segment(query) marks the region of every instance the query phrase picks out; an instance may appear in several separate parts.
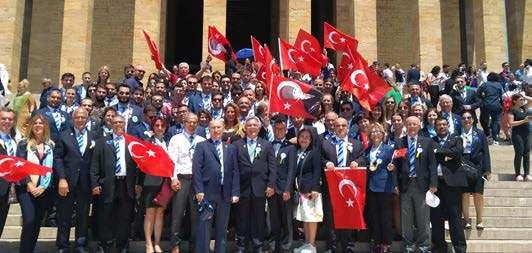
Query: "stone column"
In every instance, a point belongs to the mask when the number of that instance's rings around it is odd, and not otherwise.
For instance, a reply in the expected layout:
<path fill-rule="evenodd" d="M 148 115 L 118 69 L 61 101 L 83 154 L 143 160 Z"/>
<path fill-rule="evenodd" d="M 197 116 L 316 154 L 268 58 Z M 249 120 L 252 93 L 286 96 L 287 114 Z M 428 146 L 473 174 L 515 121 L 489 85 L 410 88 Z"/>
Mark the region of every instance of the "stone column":
<path fill-rule="evenodd" d="M 90 71 L 91 50 L 92 42 L 92 25 L 94 1 L 92 0 L 65 0 L 64 5 L 61 51 L 60 64 L 60 74 L 68 72 L 73 73 L 76 78 L 76 83 L 81 83 L 81 76 L 83 72 Z"/>
<path fill-rule="evenodd" d="M 441 30 L 442 40 L 442 65 L 447 64 L 451 66 L 455 66 L 462 61 L 461 56 L 461 36 L 460 17 L 459 0 L 448 0 L 444 1 L 440 1 L 441 22 L 443 25 L 444 29 Z"/>
<path fill-rule="evenodd" d="M 279 9 L 280 13 L 280 22 L 279 34 L 280 38 L 290 43 L 294 43 L 300 28 L 310 33 L 311 31 L 311 0 L 280 0 L 280 5 Z"/>
<path fill-rule="evenodd" d="M 215 26 L 219 32 L 223 34 L 227 39 L 226 30 L 227 0 L 204 0 L 203 13 L 203 22 L 202 45 L 202 61 L 205 60 L 209 53 L 207 48 L 208 38 L 208 26 Z M 224 62 L 220 60 L 213 57 L 211 64 L 214 70 L 224 70 L 225 66 Z"/>
<path fill-rule="evenodd" d="M 420 66 L 423 71 L 429 72 L 433 66 L 437 65 L 442 66 L 442 32 L 441 25 L 440 2 L 439 0 L 419 0 L 419 4 L 418 8 L 419 14 L 419 26 Z"/>
<path fill-rule="evenodd" d="M 59 83 L 60 71 L 60 63 L 62 43 L 63 21 L 63 16 L 65 4 L 65 0 L 59 1 L 33 1 L 29 47 L 28 68 L 28 77 L 33 91 L 40 91 L 40 82 L 43 77 L 51 78 L 54 84 Z"/>
<path fill-rule="evenodd" d="M 531 57 L 532 53 L 532 33 L 530 32 L 532 28 L 532 1 L 522 0 L 516 0 L 512 1 L 507 1 L 508 14 L 507 25 L 508 28 L 507 32 L 509 45 L 509 56 L 512 67 L 516 67 L 526 59 Z"/>
<path fill-rule="evenodd" d="M 0 0 L 0 34 L 2 35 L 2 39 L 0 39 L 0 64 L 4 64 L 9 73 L 12 84 L 12 89 L 14 92 L 15 87 L 19 80 L 19 78 L 24 78 L 24 76 L 19 76 L 19 72 L 21 61 L 22 33 L 25 5 L 25 1 L 19 0 Z"/>
<path fill-rule="evenodd" d="M 376 0 L 369 0 L 365 1 L 361 0 L 336 0 L 337 28 L 348 34 L 355 36 L 359 42 L 358 46 L 358 50 L 366 59 L 370 63 L 377 59 L 377 9 Z"/>
<path fill-rule="evenodd" d="M 144 66 L 146 72 L 145 79 L 147 80 L 149 73 L 156 71 L 155 65 L 151 58 L 151 54 L 149 50 L 142 30 L 145 30 L 155 42 L 158 46 L 162 61 L 164 62 L 164 48 L 165 40 L 164 36 L 166 12 L 163 8 L 166 1 L 162 0 L 136 0 L 135 3 L 134 22 L 133 29 L 133 48 L 132 63 L 134 66 L 139 64 Z"/>

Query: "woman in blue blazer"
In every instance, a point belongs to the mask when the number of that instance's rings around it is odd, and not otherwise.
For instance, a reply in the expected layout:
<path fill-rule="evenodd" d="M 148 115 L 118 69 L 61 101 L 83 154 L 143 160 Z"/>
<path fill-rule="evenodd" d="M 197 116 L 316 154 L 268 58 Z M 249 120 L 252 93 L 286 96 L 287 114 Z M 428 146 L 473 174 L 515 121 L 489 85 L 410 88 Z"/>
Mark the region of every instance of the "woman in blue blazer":
<path fill-rule="evenodd" d="M 392 229 L 392 194 L 396 187 L 397 183 L 395 173 L 395 169 L 392 163 L 393 147 L 384 143 L 385 133 L 384 127 L 378 123 L 373 123 L 369 129 L 369 136 L 370 144 L 365 152 L 366 158 L 369 163 L 368 172 L 368 177 L 367 202 L 369 210 L 369 227 L 371 227 L 371 237 L 375 242 L 376 248 L 376 252 L 389 252 L 391 247 L 393 230 Z"/>

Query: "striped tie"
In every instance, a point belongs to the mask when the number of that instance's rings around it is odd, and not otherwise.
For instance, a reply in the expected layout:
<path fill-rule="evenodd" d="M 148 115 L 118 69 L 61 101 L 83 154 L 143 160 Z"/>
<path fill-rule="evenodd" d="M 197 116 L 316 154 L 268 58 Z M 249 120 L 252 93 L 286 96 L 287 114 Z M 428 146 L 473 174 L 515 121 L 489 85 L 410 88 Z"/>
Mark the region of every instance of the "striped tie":
<path fill-rule="evenodd" d="M 121 169 L 121 163 L 120 165 L 121 155 L 120 142 L 122 138 L 123 137 L 116 137 L 114 140 L 114 145 L 116 157 L 115 162 L 115 174 L 116 174 L 120 173 Z"/>
<path fill-rule="evenodd" d="M 224 175 L 223 171 L 223 167 L 222 150 L 222 145 L 220 140 L 216 140 L 218 141 L 214 141 L 214 145 L 215 145 L 218 157 L 220 161 L 221 167 L 221 172 L 220 170 L 221 176 L 221 184 L 223 184 Z"/>
<path fill-rule="evenodd" d="M 410 144 L 408 149 L 409 173 L 409 177 L 414 177 L 416 174 L 415 168 L 416 150 L 416 142 L 414 138 L 410 138 Z"/>
<path fill-rule="evenodd" d="M 343 146 L 344 142 L 342 139 L 338 139 L 337 142 L 337 166 L 342 167 L 346 166 L 345 165 L 345 159 L 344 148 Z"/>
<path fill-rule="evenodd" d="M 80 152 L 81 153 L 83 153 L 83 147 L 85 143 L 84 137 L 85 131 L 84 129 L 78 132 L 77 137 L 76 137 L 78 145 Z"/>

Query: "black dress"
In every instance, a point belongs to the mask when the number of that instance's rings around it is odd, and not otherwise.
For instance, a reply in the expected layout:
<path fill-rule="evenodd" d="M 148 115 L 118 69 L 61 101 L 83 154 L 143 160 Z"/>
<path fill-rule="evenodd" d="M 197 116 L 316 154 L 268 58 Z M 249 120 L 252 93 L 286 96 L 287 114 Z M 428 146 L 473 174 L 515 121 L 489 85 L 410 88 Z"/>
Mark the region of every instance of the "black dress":
<path fill-rule="evenodd" d="M 147 208 L 151 208 L 160 207 L 154 203 L 153 200 L 156 197 L 160 190 L 163 181 L 163 177 L 158 176 L 146 175 L 145 176 L 143 186 L 143 193 L 144 207 Z M 164 145 L 165 150 L 166 150 L 167 144 L 164 140 L 160 143 L 156 142 L 154 138 L 152 137 L 149 141 L 156 144 L 160 145 Z"/>

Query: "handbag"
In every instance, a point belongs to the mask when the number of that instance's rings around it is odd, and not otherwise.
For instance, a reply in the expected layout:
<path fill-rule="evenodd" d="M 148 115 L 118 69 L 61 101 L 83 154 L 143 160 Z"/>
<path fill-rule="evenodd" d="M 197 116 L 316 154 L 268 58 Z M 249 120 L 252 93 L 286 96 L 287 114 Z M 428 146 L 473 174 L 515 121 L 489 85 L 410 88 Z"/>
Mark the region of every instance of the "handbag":
<path fill-rule="evenodd" d="M 322 197 L 320 193 L 317 198 L 311 200 L 308 196 L 301 195 L 298 200 L 299 203 L 295 211 L 295 216 L 296 220 L 304 222 L 323 222 L 323 210 Z"/>
<path fill-rule="evenodd" d="M 157 205 L 162 207 L 166 207 L 172 198 L 174 194 L 175 193 L 171 187 L 171 182 L 169 178 L 164 178 L 159 191 L 153 200 L 153 202 Z"/>
<path fill-rule="evenodd" d="M 478 169 L 475 166 L 475 165 L 468 161 L 462 161 L 460 169 L 464 171 L 466 175 L 467 180 L 470 182 L 475 181 L 480 177 L 480 173 Z"/>

